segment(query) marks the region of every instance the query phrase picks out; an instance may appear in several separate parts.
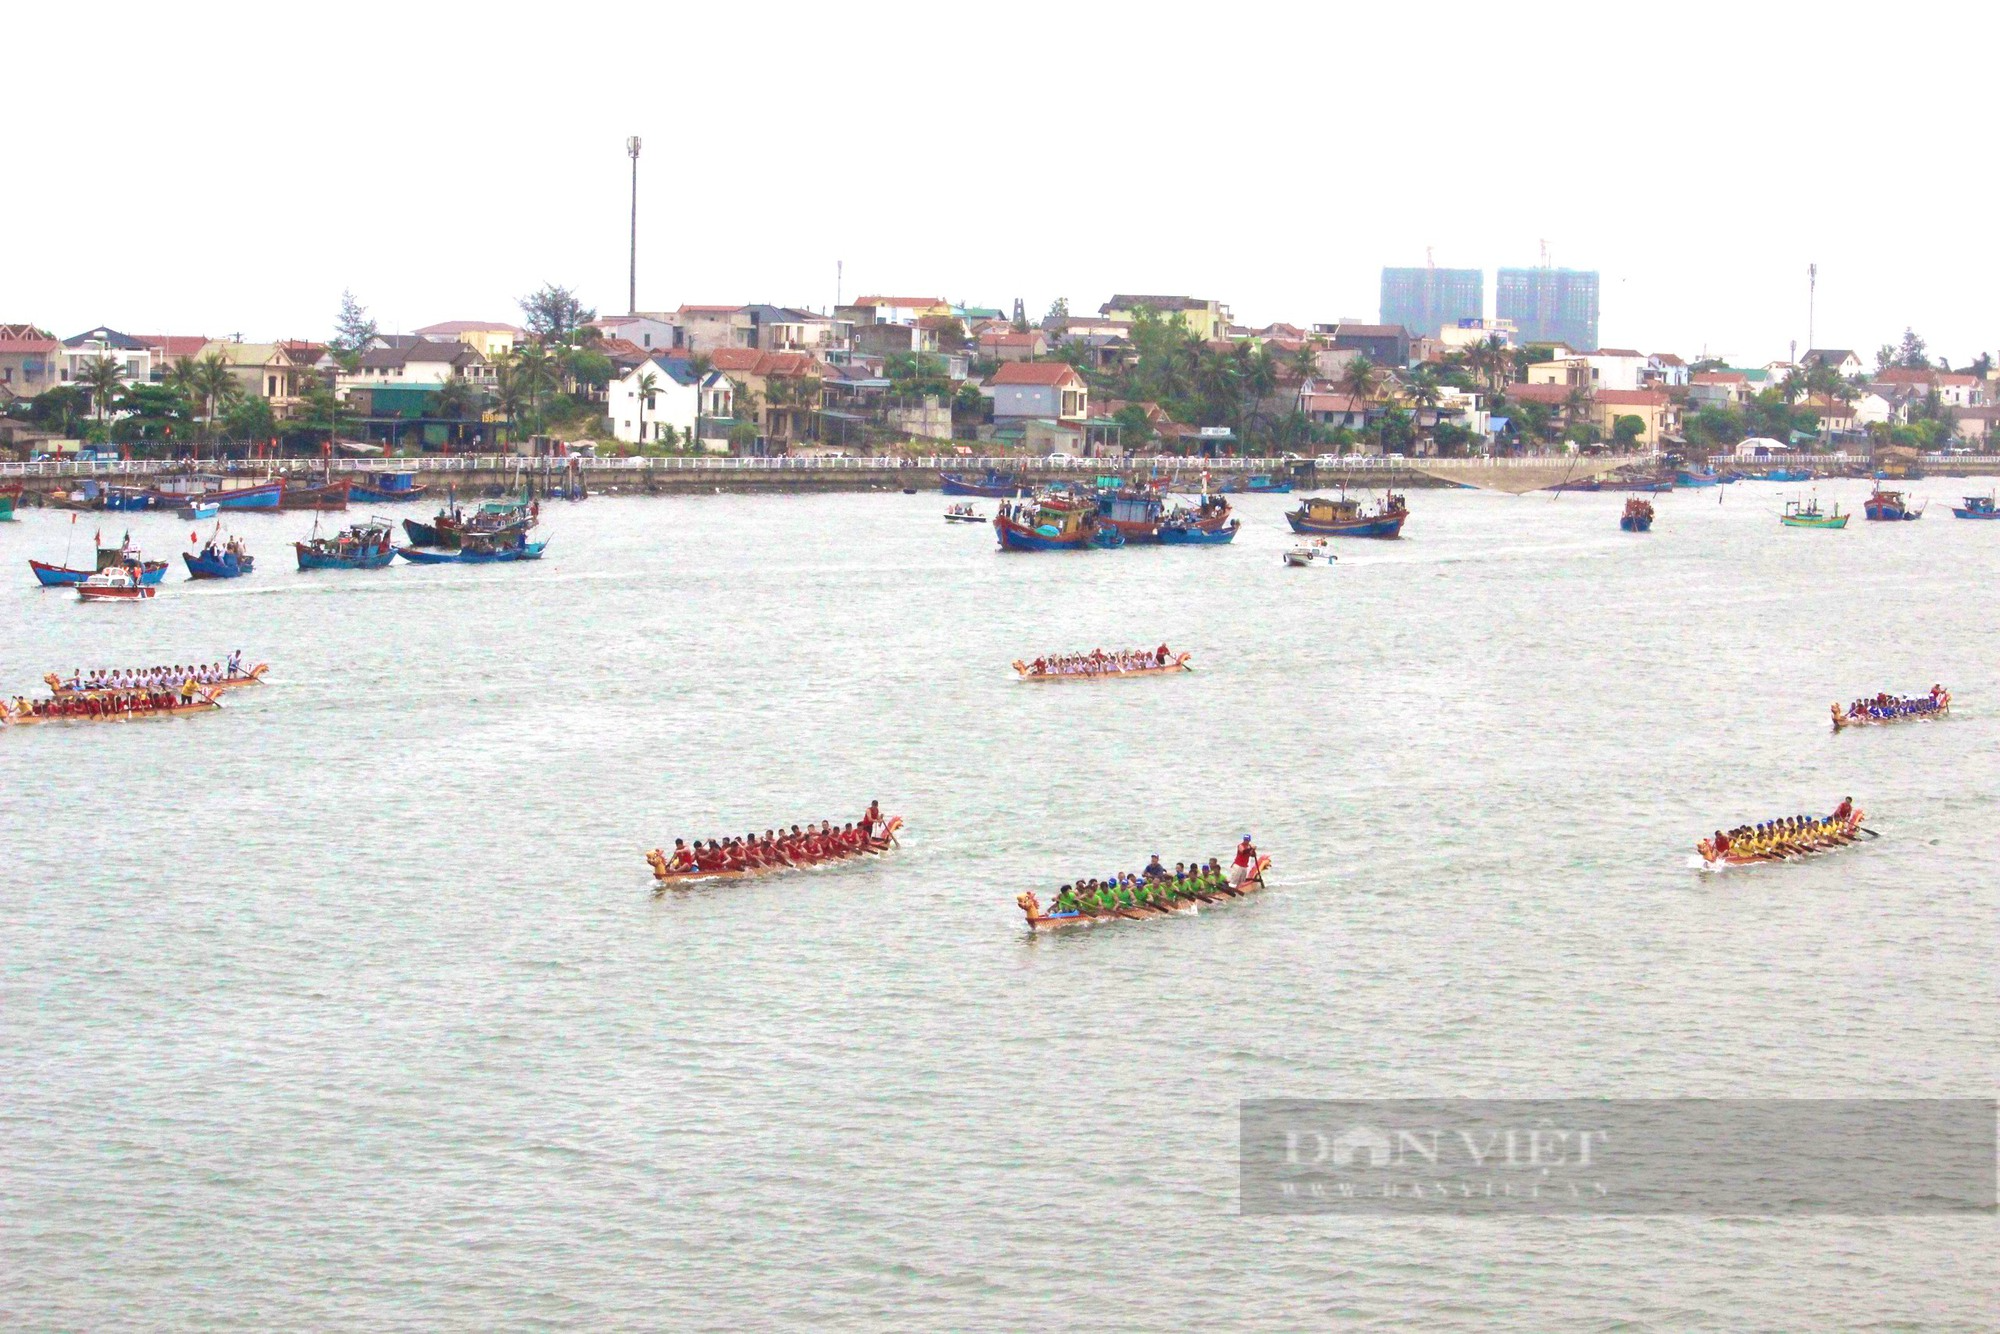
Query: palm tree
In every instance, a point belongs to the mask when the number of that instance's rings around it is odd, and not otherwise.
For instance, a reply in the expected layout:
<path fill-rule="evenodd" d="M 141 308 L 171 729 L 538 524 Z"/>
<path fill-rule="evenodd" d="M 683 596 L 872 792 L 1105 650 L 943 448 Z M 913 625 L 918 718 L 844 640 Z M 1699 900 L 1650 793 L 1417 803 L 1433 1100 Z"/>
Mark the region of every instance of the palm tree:
<path fill-rule="evenodd" d="M 1566 427 L 1574 426 L 1589 413 L 1593 401 L 1590 391 L 1586 386 L 1579 385 L 1571 388 L 1564 399 L 1563 408 Z"/>
<path fill-rule="evenodd" d="M 637 382 L 637 437 L 642 450 L 646 442 L 645 421 L 645 414 L 648 402 L 657 391 L 659 385 L 658 376 L 649 370 L 641 375 Z"/>
<path fill-rule="evenodd" d="M 528 342 L 516 347 L 500 364 L 499 379 L 503 401 L 526 405 L 532 433 L 539 430 L 541 423 L 539 406 L 543 393 L 555 385 L 555 367 L 547 350 L 538 343 Z M 510 419 L 517 419 L 517 413 L 510 411 Z"/>
<path fill-rule="evenodd" d="M 1341 385 L 1351 397 L 1365 401 L 1373 394 L 1376 377 L 1376 368 L 1365 355 L 1356 355 L 1342 369 L 1340 379 Z"/>
<path fill-rule="evenodd" d="M 124 366 L 114 359 L 101 355 L 85 365 L 78 377 L 81 384 L 90 390 L 100 428 L 104 424 L 111 397 L 121 388 L 125 380 Z"/>
<path fill-rule="evenodd" d="M 1436 409 L 1441 399 L 1441 387 L 1434 371 L 1428 366 L 1420 366 L 1409 373 L 1406 385 L 1407 395 L 1417 408 L 1416 421 L 1420 429 L 1422 410 L 1428 408 L 1433 412 L 1433 432 L 1436 425 Z"/>
<path fill-rule="evenodd" d="M 478 398 L 472 386 L 461 376 L 453 375 L 441 384 L 434 397 L 432 407 L 437 416 L 454 421 L 454 443 L 462 443 L 462 420 L 477 408 Z"/>
<path fill-rule="evenodd" d="M 702 420 L 707 381 L 713 370 L 712 356 L 704 352 L 697 352 L 689 357 L 689 368 L 694 377 L 696 396 L 696 410 L 693 433 L 688 440 L 688 445 L 691 450 L 700 448 Z"/>
<path fill-rule="evenodd" d="M 198 401 L 205 405 L 204 419 L 207 433 L 212 440 L 214 432 L 214 419 L 218 410 L 240 395 L 241 390 L 226 361 L 218 351 L 211 351 L 192 364 L 189 370 L 189 384 Z"/>

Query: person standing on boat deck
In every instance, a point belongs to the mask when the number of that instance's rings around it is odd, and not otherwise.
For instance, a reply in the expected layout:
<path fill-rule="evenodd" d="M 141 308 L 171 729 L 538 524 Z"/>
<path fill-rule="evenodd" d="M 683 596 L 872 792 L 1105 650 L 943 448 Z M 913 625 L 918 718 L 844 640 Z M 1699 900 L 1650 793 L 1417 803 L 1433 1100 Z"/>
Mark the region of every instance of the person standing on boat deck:
<path fill-rule="evenodd" d="M 1157 852 L 1152 855 L 1143 873 L 1146 878 L 1150 879 L 1164 877 L 1167 873 Z"/>
<path fill-rule="evenodd" d="M 1163 641 L 1158 647 L 1155 653 L 1155 659 L 1156 665 L 1165 666 L 1170 657 L 1169 647 Z"/>
<path fill-rule="evenodd" d="M 1251 867 L 1255 864 L 1256 852 L 1250 835 L 1246 833 L 1238 845 L 1229 877 L 1230 888 L 1240 888 L 1248 877 Z"/>
<path fill-rule="evenodd" d="M 1832 817 L 1834 821 L 1844 824 L 1851 818 L 1853 809 L 1851 797 L 1845 797 L 1835 810 Z"/>

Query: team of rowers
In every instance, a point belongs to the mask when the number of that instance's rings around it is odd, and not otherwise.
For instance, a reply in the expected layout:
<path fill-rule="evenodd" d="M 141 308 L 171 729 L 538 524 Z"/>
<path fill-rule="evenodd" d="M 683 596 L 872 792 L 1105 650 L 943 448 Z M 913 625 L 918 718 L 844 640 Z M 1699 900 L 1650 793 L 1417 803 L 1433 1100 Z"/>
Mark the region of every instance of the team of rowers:
<path fill-rule="evenodd" d="M 1850 798 L 1844 798 L 1831 815 L 1823 817 L 1799 815 L 1738 827 L 1725 833 L 1719 830 L 1696 846 L 1703 858 L 1709 862 L 1783 859 L 1853 843 L 1862 814 L 1855 809 Z"/>
<path fill-rule="evenodd" d="M 1166 667 L 1175 661 L 1175 656 L 1164 642 L 1154 649 L 1105 652 L 1097 648 L 1086 654 L 1049 654 L 1038 657 L 1026 666 L 1025 674 L 1032 676 L 1091 676 L 1108 675 Z"/>
<path fill-rule="evenodd" d="M 802 827 L 794 824 L 788 832 L 768 829 L 760 836 L 753 831 L 741 837 L 695 840 L 691 847 L 683 839 L 676 839 L 671 854 L 656 848 L 646 856 L 658 880 L 673 877 L 794 868 L 889 848 L 900 820 L 883 820 L 878 802 L 872 802 L 861 820 L 836 827 L 829 821 Z"/>
<path fill-rule="evenodd" d="M 1940 715 L 1948 710 L 1951 695 L 1941 685 L 1933 684 L 1927 696 L 1911 697 L 1898 697 L 1879 692 L 1875 697 L 1854 700 L 1845 710 L 1837 703 L 1830 706 L 1835 727 L 1861 724 L 1893 722 Z"/>
<path fill-rule="evenodd" d="M 1122 873 L 1104 879 L 1088 878 L 1061 886 L 1049 911 L 1053 915 L 1089 915 L 1149 908 L 1163 909 L 1173 905 L 1240 893 L 1246 881 L 1260 871 L 1260 858 L 1248 834 L 1238 844 L 1231 866 L 1225 871 L 1219 860 L 1177 862 L 1170 872 L 1156 853 L 1139 874 Z M 1027 905 L 1034 899 L 1031 893 L 1018 901 L 1034 917 L 1037 913 Z"/>
<path fill-rule="evenodd" d="M 177 690 L 191 682 L 198 685 L 216 685 L 240 677 L 242 670 L 242 653 L 238 649 L 223 663 L 158 666 L 134 669 L 94 670 L 86 675 L 79 667 L 61 683 L 60 690 L 67 692 Z"/>
<path fill-rule="evenodd" d="M 104 719 L 164 713 L 190 705 L 214 706 L 214 701 L 203 696 L 193 681 L 186 681 L 177 689 L 135 689 L 93 694 L 65 694 L 41 701 L 17 697 L 8 713 L 12 720 Z"/>

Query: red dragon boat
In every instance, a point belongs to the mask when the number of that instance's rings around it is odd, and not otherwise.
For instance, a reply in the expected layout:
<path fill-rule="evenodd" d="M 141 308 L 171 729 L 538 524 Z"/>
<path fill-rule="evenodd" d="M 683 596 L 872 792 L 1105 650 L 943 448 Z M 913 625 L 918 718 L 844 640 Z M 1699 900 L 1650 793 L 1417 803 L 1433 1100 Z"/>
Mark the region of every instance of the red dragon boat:
<path fill-rule="evenodd" d="M 674 869 L 663 849 L 655 848 L 645 855 L 658 885 L 691 883 L 701 881 L 745 879 L 757 876 L 809 869 L 848 861 L 865 856 L 881 856 L 898 845 L 894 835 L 903 823 L 901 817 L 889 817 L 884 823 L 884 833 L 857 851 L 826 855 L 810 860 L 730 870 Z"/>

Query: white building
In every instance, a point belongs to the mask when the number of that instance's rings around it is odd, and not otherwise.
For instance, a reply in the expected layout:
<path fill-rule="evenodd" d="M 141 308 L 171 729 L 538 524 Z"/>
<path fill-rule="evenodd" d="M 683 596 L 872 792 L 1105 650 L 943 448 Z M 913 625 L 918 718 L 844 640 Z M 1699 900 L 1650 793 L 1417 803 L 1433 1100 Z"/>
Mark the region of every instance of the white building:
<path fill-rule="evenodd" d="M 142 341 L 106 327 L 100 327 L 63 340 L 61 358 L 61 378 L 66 383 L 75 383 L 81 379 L 85 369 L 100 358 L 107 358 L 119 364 L 127 384 L 145 384 L 150 380 L 154 364 L 151 348 Z"/>
<path fill-rule="evenodd" d="M 1448 349 L 1461 349 L 1485 343 L 1489 338 L 1497 336 L 1507 347 L 1518 343 L 1518 327 L 1513 320 L 1460 320 L 1455 324 L 1442 326 L 1437 339 Z"/>
<path fill-rule="evenodd" d="M 711 436 L 707 424 L 733 417 L 733 383 L 720 371 L 712 371 L 698 384 L 689 362 L 684 359 L 649 358 L 623 376 L 608 383 L 606 408 L 616 439 L 629 444 L 663 441 L 670 426 L 681 443 L 693 437 L 698 407 L 704 423 L 703 438 L 706 443 Z"/>
<path fill-rule="evenodd" d="M 338 374 L 335 387 L 343 393 L 351 389 L 401 385 L 435 387 L 459 377 L 475 385 L 490 386 L 497 380 L 495 369 L 470 343 L 442 342 L 409 336 L 385 336 L 403 345 L 387 347 L 373 346 L 363 352 L 356 370 Z"/>
<path fill-rule="evenodd" d="M 679 345 L 679 328 L 672 314 L 665 313 L 602 316 L 592 323 L 608 338 L 626 339 L 644 349 L 670 349 Z"/>

